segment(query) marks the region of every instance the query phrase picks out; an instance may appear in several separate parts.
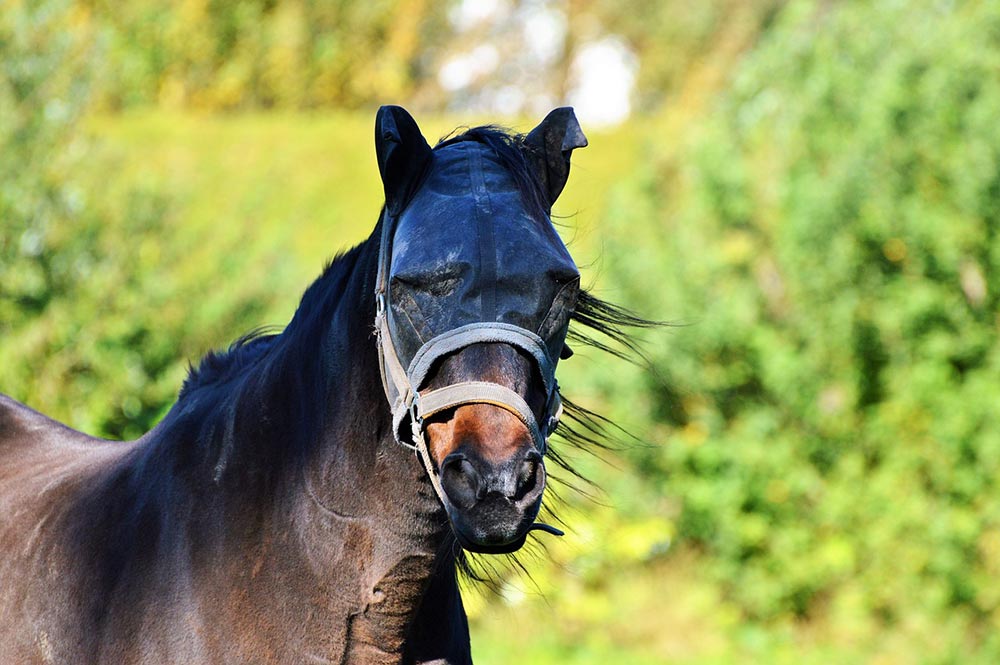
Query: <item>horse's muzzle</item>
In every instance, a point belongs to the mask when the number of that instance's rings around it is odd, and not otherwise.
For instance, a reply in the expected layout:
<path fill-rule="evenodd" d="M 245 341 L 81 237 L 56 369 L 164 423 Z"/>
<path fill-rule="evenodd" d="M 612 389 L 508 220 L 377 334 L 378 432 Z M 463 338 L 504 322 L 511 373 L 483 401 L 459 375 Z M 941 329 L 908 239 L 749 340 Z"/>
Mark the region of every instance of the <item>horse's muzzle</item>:
<path fill-rule="evenodd" d="M 546 480 L 545 469 L 541 454 L 531 446 L 525 446 L 500 463 L 493 463 L 476 454 L 474 450 L 461 448 L 447 456 L 441 463 L 441 484 L 445 494 L 445 506 L 458 541 L 465 549 L 476 552 L 503 553 L 514 551 L 521 547 L 538 514 Z"/>

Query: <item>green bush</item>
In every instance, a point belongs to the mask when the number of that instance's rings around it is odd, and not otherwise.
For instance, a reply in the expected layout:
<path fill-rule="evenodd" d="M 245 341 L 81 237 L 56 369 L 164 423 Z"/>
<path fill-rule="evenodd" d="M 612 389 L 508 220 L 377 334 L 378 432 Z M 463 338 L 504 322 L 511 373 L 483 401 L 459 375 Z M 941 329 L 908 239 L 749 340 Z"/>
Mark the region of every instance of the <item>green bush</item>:
<path fill-rule="evenodd" d="M 652 350 L 654 368 L 637 397 L 669 442 L 635 453 L 641 469 L 679 503 L 679 541 L 702 552 L 725 596 L 751 621 L 831 619 L 844 638 L 885 646 L 893 633 L 914 640 L 926 662 L 954 662 L 974 653 L 993 663 L 1000 654 L 1000 487 L 1000 134 L 995 126 L 1000 102 L 1000 5 L 984 2 L 920 4 L 902 2 L 790 4 L 761 43 L 738 68 L 730 87 L 696 136 L 619 190 L 610 210 L 609 282 L 644 287 L 629 294 L 633 306 L 687 323 Z"/>
<path fill-rule="evenodd" d="M 414 94 L 419 84 L 434 76 L 428 67 L 435 44 L 449 38 L 451 29 L 446 17 L 447 4 L 405 0 L 381 0 L 361 2 L 246 0 L 226 2 L 214 0 L 180 3 L 163 0 L 135 0 L 125 3 L 106 0 L 77 0 L 80 7 L 90 7 L 107 40 L 108 69 L 102 80 L 100 102 L 110 108 L 157 105 L 198 109 L 356 107 L 404 99 Z"/>
<path fill-rule="evenodd" d="M 112 158 L 96 159 L 100 151 L 81 129 L 81 119 L 90 107 L 94 80 L 102 75 L 102 41 L 87 14 L 66 0 L 9 4 L 0 16 L 0 206 L 0 390 L 92 434 L 118 438 L 136 437 L 149 429 L 172 401 L 183 377 L 187 360 L 220 343 L 218 329 L 225 330 L 223 341 L 260 323 L 264 286 L 212 294 L 211 278 L 222 280 L 242 263 L 240 257 L 221 267 L 196 262 L 197 269 L 170 270 L 204 240 L 204 230 L 195 228 L 171 229 L 175 204 L 156 184 L 145 185 L 112 176 L 121 165 Z M 210 308 L 215 328 L 198 330 L 198 311 Z M 198 306 L 184 305 L 182 294 Z"/>
<path fill-rule="evenodd" d="M 62 241 L 63 222 L 78 220 L 84 203 L 80 189 L 68 174 L 80 152 L 73 128 L 85 106 L 90 80 L 87 63 L 91 55 L 85 36 L 70 28 L 71 18 L 65 3 L 49 2 L 34 7 L 15 2 L 0 13 L 0 156 L 0 218 L 4 227 L 0 239 L 0 321 L 10 326 L 12 307 L 41 310 L 60 286 L 73 279 L 67 274 L 72 267 L 36 260 Z"/>

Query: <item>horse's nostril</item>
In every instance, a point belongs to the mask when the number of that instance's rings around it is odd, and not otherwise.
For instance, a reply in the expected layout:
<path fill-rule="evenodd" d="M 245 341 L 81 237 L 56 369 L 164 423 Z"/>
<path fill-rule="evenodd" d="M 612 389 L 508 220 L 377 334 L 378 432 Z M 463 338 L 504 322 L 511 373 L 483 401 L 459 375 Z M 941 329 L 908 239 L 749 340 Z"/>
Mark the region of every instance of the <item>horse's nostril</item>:
<path fill-rule="evenodd" d="M 441 467 L 441 484 L 450 501 L 457 507 L 461 509 L 467 509 L 471 507 L 477 502 L 480 488 L 479 476 L 474 467 L 465 457 L 458 455 L 449 455 L 444 461 Z"/>
<path fill-rule="evenodd" d="M 514 496 L 512 497 L 514 501 L 519 501 L 529 494 L 536 490 L 538 485 L 542 467 L 542 457 L 537 451 L 531 451 L 525 457 L 520 466 L 518 473 Z"/>

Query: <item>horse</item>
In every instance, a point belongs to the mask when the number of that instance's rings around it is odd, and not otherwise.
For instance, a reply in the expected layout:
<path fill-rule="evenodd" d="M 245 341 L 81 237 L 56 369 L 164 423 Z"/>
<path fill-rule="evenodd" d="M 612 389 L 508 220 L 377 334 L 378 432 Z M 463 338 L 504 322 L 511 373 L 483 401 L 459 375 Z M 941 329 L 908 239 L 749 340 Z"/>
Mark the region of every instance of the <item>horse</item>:
<path fill-rule="evenodd" d="M 622 328 L 642 321 L 579 288 L 579 273 L 551 223 L 551 207 L 568 178 L 571 153 L 587 143 L 571 108 L 556 109 L 526 136 L 491 126 L 468 129 L 430 147 L 405 109 L 386 106 L 376 114 L 376 150 L 386 201 L 370 238 L 332 260 L 305 292 L 290 322 L 280 333 L 255 331 L 192 366 L 172 408 L 154 428 L 135 441 L 108 441 L 85 435 L 0 394 L 0 663 L 471 663 L 470 636 L 457 581 L 468 552 L 516 552 L 533 530 L 561 533 L 537 520 L 546 482 L 545 458 L 566 462 L 547 446 L 554 430 L 592 442 L 595 420 L 561 396 L 554 375 L 557 361 L 570 355 L 567 337 L 607 347 L 575 329 L 577 323 L 627 343 Z"/>

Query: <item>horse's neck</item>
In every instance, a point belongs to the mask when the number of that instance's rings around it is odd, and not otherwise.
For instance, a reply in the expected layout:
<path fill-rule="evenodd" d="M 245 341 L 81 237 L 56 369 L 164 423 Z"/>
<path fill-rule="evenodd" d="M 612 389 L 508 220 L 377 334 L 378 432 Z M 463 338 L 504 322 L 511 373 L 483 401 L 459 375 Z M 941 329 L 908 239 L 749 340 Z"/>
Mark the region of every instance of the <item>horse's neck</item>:
<path fill-rule="evenodd" d="M 331 397 L 322 440 L 316 448 L 316 455 L 302 468 L 301 485 L 293 490 L 299 499 L 294 514 L 298 516 L 296 527 L 311 552 L 311 564 L 335 577 L 338 588 L 355 587 L 359 606 L 349 612 L 357 617 L 350 624 L 348 642 L 355 648 L 398 652 L 408 625 L 415 615 L 433 573 L 454 580 L 454 561 L 443 554 L 448 522 L 416 455 L 397 444 L 392 436 L 390 415 L 379 377 L 378 361 L 371 330 L 374 313 L 372 302 L 374 266 L 364 266 L 365 279 L 347 289 L 361 302 L 343 301 L 326 338 Z"/>
<path fill-rule="evenodd" d="M 221 482 L 231 492 L 251 492 L 261 478 L 271 478 L 258 488 L 269 500 L 247 502 L 247 507 L 260 506 L 264 514 L 257 518 L 261 528 L 241 531 L 252 542 L 232 543 L 245 552 L 257 552 L 271 570 L 263 574 L 265 595 L 292 592 L 315 597 L 308 585 L 337 589 L 336 597 L 324 599 L 322 613 L 354 617 L 348 625 L 347 643 L 390 653 L 398 652 L 433 574 L 454 580 L 454 563 L 443 547 L 448 523 L 417 458 L 395 442 L 391 434 L 390 415 L 381 386 L 371 326 L 375 252 L 369 243 L 356 258 L 355 268 L 337 284 L 327 284 L 323 293 L 340 296 L 336 303 L 311 303 L 323 316 L 322 329 L 305 334 L 294 327 L 309 321 L 293 321 L 288 332 L 316 348 L 279 349 L 288 357 L 276 357 L 268 370 L 277 379 L 274 386 L 259 389 L 275 393 L 254 396 L 257 402 L 271 405 L 266 422 L 241 422 L 247 440 L 239 442 Z M 308 357 L 311 366 L 282 366 Z M 304 438 L 296 429 L 304 418 L 309 429 Z M 241 452 L 249 457 L 245 464 L 239 463 Z M 305 579 L 306 587 L 295 590 Z"/>
<path fill-rule="evenodd" d="M 168 416 L 140 441 L 122 445 L 114 462 L 83 484 L 72 509 L 74 530 L 65 540 L 67 568 L 78 572 L 76 584 L 101 610 L 86 630 L 96 635 L 110 625 L 198 624 L 190 643 L 237 654 L 234 660 L 255 661 L 272 651 L 276 662 L 299 662 L 319 655 L 335 662 L 398 662 L 414 625 L 429 636 L 447 625 L 420 617 L 455 616 L 460 605 L 447 540 L 447 521 L 416 457 L 393 441 L 371 331 L 375 251 L 370 241 L 312 285 L 288 330 L 247 358 L 240 374 L 230 376 L 221 370 L 191 385 Z M 212 608 L 212 613 L 191 614 L 197 608 Z"/>

